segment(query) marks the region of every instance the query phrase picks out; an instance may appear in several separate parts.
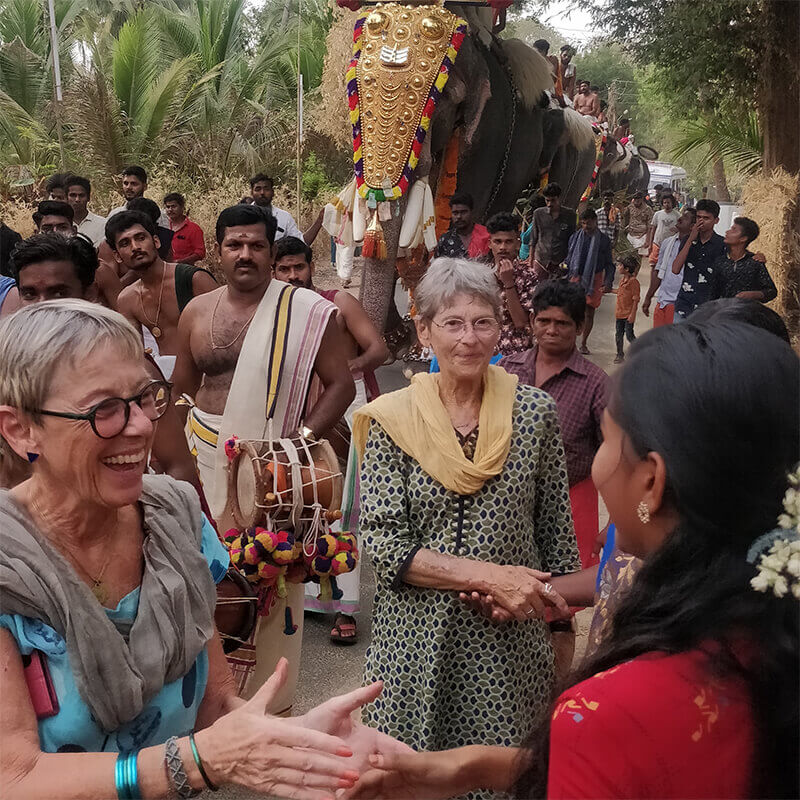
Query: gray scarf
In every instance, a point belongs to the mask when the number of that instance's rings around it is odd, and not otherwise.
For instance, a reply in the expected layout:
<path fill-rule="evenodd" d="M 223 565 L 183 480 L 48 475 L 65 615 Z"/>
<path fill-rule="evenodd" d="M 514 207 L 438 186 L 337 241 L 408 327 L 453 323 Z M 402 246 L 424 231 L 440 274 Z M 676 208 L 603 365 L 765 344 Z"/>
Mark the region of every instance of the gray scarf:
<path fill-rule="evenodd" d="M 165 476 L 145 475 L 141 504 L 144 520 L 144 567 L 137 615 L 132 625 L 112 622 L 87 586 L 57 549 L 37 530 L 28 514 L 4 490 L 0 493 L 0 613 L 17 614 L 40 620 L 55 629 L 66 641 L 67 651 L 79 694 L 104 732 L 112 732 L 135 718 L 164 685 L 185 676 L 213 634 L 216 591 L 208 566 L 200 550 L 202 519 L 198 497 L 191 486 Z"/>

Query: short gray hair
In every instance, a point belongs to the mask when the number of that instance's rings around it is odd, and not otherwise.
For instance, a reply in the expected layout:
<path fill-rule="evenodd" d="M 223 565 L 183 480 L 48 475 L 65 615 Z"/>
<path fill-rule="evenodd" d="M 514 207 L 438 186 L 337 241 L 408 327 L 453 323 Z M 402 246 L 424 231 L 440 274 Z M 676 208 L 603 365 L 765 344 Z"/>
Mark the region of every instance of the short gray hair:
<path fill-rule="evenodd" d="M 7 405 L 26 411 L 36 418 L 34 411 L 41 408 L 48 396 L 54 374 L 59 366 L 65 363 L 75 366 L 99 346 L 111 344 L 122 354 L 134 360 L 143 361 L 144 354 L 141 336 L 122 315 L 100 305 L 77 299 L 65 299 L 37 303 L 19 310 L 0 321 L 0 404 Z"/>
<path fill-rule="evenodd" d="M 501 296 L 496 277 L 491 265 L 465 259 L 441 257 L 433 260 L 414 292 L 414 299 L 419 319 L 430 321 L 440 309 L 445 308 L 452 303 L 456 295 L 461 294 L 479 298 L 492 307 L 495 317 L 499 319 L 502 308 Z"/>

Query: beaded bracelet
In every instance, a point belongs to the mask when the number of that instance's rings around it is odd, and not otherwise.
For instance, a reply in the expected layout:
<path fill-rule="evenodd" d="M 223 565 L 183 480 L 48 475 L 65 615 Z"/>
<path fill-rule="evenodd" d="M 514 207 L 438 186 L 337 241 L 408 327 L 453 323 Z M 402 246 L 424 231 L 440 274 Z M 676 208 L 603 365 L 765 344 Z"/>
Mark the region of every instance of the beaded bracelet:
<path fill-rule="evenodd" d="M 137 762 L 139 750 L 130 752 L 119 754 L 115 765 L 115 784 L 118 800 L 140 800 L 141 796 L 138 784 L 138 764 Z"/>
<path fill-rule="evenodd" d="M 210 780 L 205 770 L 204 765 L 198 751 L 195 740 L 194 732 L 189 734 L 189 741 L 193 757 L 197 767 L 207 787 L 214 792 L 218 791 L 218 787 Z"/>

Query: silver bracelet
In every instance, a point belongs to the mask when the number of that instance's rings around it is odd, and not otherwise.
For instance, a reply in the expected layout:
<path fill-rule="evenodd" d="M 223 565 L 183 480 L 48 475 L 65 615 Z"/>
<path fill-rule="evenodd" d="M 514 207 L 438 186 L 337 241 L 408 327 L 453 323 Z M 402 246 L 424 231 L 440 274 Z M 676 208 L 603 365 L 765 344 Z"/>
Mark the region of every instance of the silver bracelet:
<path fill-rule="evenodd" d="M 183 762 L 179 750 L 178 741 L 177 737 L 172 736 L 165 742 L 165 763 L 169 779 L 174 789 L 181 798 L 190 798 L 199 795 L 200 791 L 192 788 L 184 768 Z"/>

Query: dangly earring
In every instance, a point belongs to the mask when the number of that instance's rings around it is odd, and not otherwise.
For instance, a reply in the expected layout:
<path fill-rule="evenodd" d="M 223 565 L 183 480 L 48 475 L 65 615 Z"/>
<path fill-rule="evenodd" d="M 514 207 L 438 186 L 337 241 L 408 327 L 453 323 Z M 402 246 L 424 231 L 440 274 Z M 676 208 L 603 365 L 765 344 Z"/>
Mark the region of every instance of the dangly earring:
<path fill-rule="evenodd" d="M 640 521 L 645 525 L 649 523 L 650 519 L 650 512 L 649 508 L 646 503 L 642 499 L 637 507 L 637 514 Z"/>

